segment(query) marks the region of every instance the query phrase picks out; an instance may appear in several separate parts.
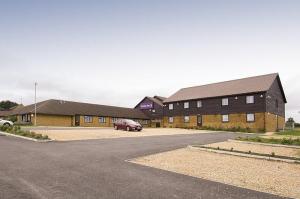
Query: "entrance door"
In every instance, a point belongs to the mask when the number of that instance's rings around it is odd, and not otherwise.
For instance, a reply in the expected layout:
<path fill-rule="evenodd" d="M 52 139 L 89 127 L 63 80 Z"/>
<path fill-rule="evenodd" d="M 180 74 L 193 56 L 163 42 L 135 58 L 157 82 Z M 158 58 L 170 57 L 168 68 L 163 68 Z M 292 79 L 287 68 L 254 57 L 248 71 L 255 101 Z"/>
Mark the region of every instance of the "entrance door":
<path fill-rule="evenodd" d="M 80 126 L 80 115 L 75 115 L 75 126 Z"/>
<path fill-rule="evenodd" d="M 197 126 L 202 126 L 202 115 L 198 115 L 197 118 Z"/>
<path fill-rule="evenodd" d="M 156 128 L 159 128 L 160 126 L 160 122 L 156 122 Z"/>

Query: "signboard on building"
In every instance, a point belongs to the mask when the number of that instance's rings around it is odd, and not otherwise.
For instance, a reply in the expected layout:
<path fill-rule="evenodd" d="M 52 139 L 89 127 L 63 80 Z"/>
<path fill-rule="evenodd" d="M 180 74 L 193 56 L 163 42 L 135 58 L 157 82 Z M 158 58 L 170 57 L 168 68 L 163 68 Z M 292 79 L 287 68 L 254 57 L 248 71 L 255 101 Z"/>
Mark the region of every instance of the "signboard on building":
<path fill-rule="evenodd" d="M 145 102 L 140 104 L 140 109 L 152 109 L 153 107 L 153 103 L 151 102 Z"/>

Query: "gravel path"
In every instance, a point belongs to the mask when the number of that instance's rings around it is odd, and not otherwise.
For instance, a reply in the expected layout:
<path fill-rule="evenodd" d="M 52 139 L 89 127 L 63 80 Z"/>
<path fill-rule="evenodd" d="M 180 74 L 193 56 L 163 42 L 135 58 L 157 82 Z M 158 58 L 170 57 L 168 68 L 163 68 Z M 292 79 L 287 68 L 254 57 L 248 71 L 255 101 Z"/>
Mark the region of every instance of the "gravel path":
<path fill-rule="evenodd" d="M 215 147 L 219 147 L 223 149 L 229 149 L 229 151 L 232 147 L 235 150 L 243 151 L 246 152 L 250 152 L 248 151 L 259 153 L 270 154 L 273 152 L 277 155 L 295 157 L 300 157 L 300 149 L 297 149 L 282 147 L 269 146 L 261 145 L 253 143 L 250 144 L 246 143 L 234 142 L 227 141 L 223 142 L 220 142 L 206 145 L 204 146 Z"/>
<path fill-rule="evenodd" d="M 166 170 L 187 175 L 206 179 L 249 189 L 275 194 L 288 197 L 300 198 L 300 164 L 295 164 L 287 163 L 264 160 L 226 155 L 202 151 L 195 149 L 184 148 L 176 150 L 152 155 L 138 158 L 132 161 L 132 162 L 152 167 Z"/>
<path fill-rule="evenodd" d="M 39 129 L 33 129 L 34 132 L 49 136 L 52 139 L 60 141 L 77 140 L 100 139 L 112 138 L 133 137 L 154 136 L 169 135 L 192 134 L 209 133 L 213 133 L 213 131 L 197 130 L 191 130 L 171 128 L 146 128 L 141 131 L 143 132 L 134 132 L 130 131 L 130 132 L 119 130 L 115 130 L 112 128 L 104 128 L 92 129 L 88 128 L 84 129 L 85 128 L 77 129 L 71 128 L 69 129 L 61 129 L 57 130 L 53 129 L 48 130 L 46 129 L 41 130 Z"/>

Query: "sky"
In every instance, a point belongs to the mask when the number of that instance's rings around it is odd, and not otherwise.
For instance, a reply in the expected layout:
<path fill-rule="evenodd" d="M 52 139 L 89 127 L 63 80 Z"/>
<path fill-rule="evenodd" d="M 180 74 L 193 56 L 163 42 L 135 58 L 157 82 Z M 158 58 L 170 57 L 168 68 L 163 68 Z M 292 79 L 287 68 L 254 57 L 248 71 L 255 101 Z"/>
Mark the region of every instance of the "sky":
<path fill-rule="evenodd" d="M 0 0 L 0 100 L 12 100 L 26 105 L 34 102 L 34 82 L 38 82 L 37 91 L 37 100 L 58 99 L 128 107 L 133 107 L 145 96 L 158 95 L 168 97 L 181 88 L 246 77 L 278 72 L 282 81 L 288 103 L 286 105 L 286 117 L 293 117 L 300 123 L 300 68 L 300 1 L 256 0 L 251 1 L 235 0 L 210 0 L 204 1 L 180 0 L 122 0 L 118 1 L 84 0 Z"/>

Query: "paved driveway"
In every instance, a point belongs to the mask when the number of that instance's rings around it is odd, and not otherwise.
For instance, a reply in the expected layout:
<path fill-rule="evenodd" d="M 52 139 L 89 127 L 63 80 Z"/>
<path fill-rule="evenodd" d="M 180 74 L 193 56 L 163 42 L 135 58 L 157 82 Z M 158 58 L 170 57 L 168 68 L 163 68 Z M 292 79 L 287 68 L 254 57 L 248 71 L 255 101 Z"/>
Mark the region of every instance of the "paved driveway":
<path fill-rule="evenodd" d="M 203 198 L 207 199 L 214 198 L 277 198 L 276 196 L 205 180 L 129 163 L 124 160 L 158 152 L 175 149 L 186 146 L 187 144 L 206 143 L 221 141 L 234 137 L 234 134 L 227 133 L 219 134 L 200 134 L 144 137 L 78 141 L 41 143 L 37 143 L 10 137 L 0 136 L 0 198 L 68 198 L 72 199 L 93 198 L 126 198 L 130 199 L 137 198 Z"/>

